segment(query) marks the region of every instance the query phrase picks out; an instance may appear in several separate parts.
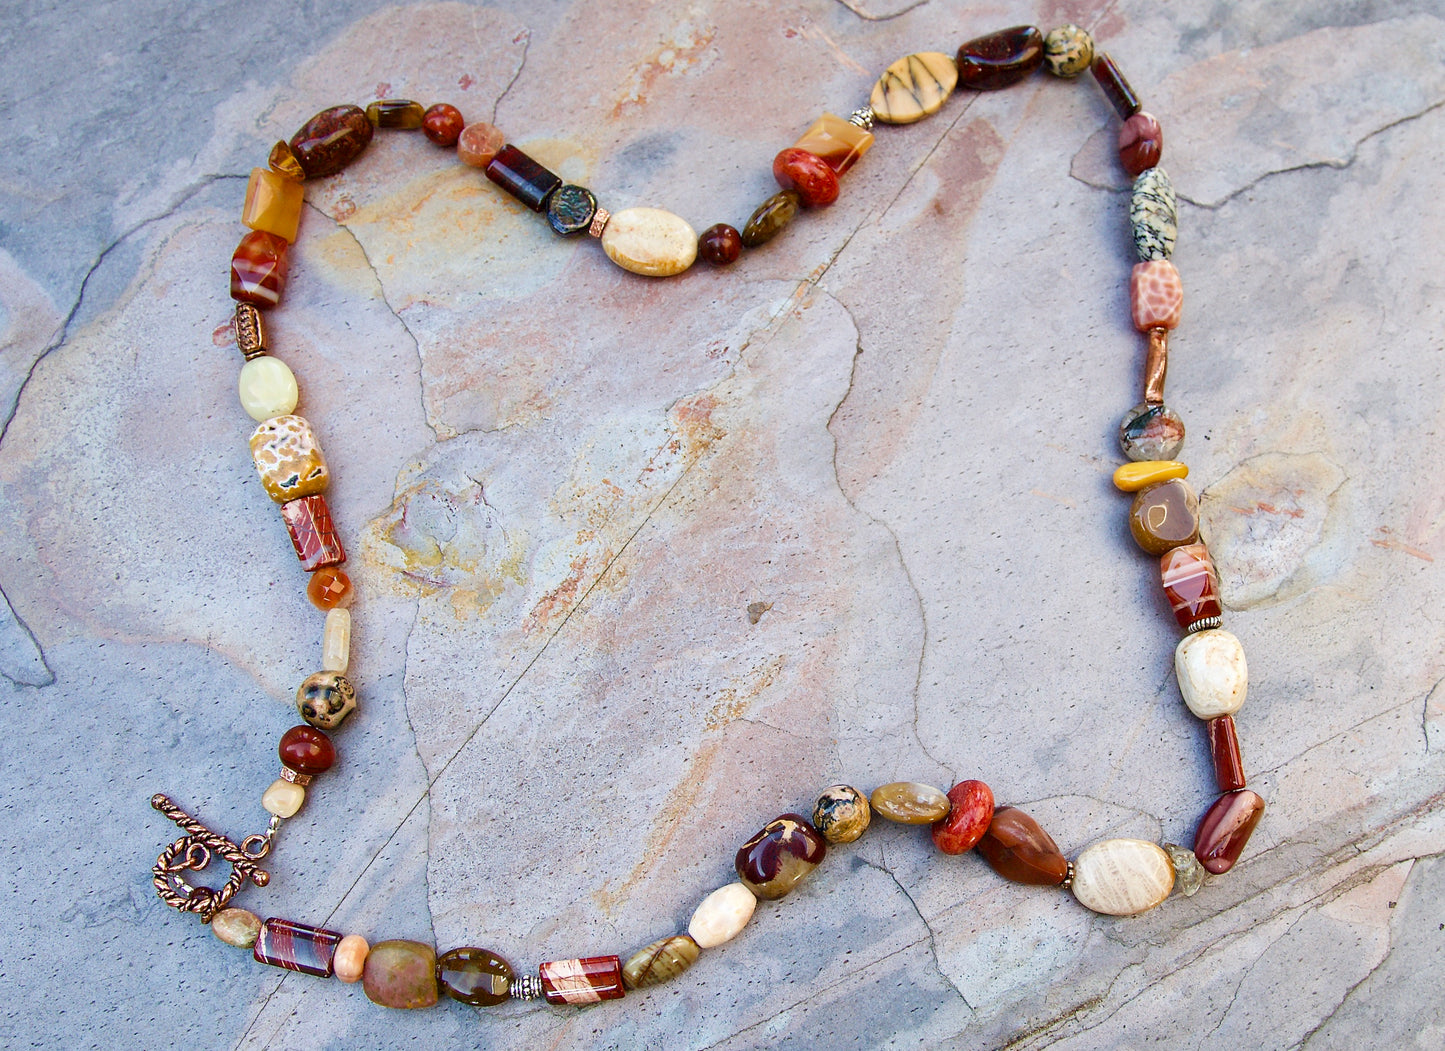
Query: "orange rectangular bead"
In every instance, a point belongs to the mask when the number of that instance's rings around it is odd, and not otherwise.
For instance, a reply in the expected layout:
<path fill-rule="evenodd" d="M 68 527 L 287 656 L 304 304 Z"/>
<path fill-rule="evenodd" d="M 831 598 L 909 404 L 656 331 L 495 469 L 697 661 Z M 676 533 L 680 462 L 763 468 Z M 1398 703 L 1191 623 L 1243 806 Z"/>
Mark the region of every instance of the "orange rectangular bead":
<path fill-rule="evenodd" d="M 813 123 L 793 145 L 823 159 L 836 174 L 842 175 L 867 152 L 875 139 L 872 133 L 836 115 L 825 113 Z"/>
<path fill-rule="evenodd" d="M 304 186 L 288 179 L 274 171 L 256 167 L 251 173 L 243 207 L 242 221 L 247 226 L 279 236 L 291 243 L 295 243 L 304 199 Z"/>

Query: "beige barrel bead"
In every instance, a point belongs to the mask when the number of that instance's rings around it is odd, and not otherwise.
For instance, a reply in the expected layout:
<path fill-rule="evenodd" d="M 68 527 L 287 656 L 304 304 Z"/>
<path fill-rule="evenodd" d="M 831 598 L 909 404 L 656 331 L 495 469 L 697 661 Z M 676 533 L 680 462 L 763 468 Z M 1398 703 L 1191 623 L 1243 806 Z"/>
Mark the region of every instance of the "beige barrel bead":
<path fill-rule="evenodd" d="M 700 948 L 711 948 L 729 941 L 739 933 L 751 918 L 757 903 L 757 898 L 747 886 L 739 881 L 724 886 L 709 894 L 696 909 L 689 923 L 688 934 Z"/>
<path fill-rule="evenodd" d="M 363 936 L 351 934 L 342 938 L 334 953 L 332 962 L 334 975 L 341 981 L 348 984 L 357 982 L 363 977 L 365 964 L 369 951 L 369 944 Z"/>
<path fill-rule="evenodd" d="M 1203 721 L 1237 713 L 1246 699 L 1248 680 L 1247 665 L 1242 645 L 1232 633 L 1222 629 L 1206 629 L 1187 636 L 1176 647 L 1175 668 L 1181 694 L 1191 712 Z"/>
<path fill-rule="evenodd" d="M 686 271 L 696 259 L 698 238 L 692 227 L 681 217 L 662 209 L 637 206 L 612 214 L 601 236 L 602 247 L 611 260 L 624 269 L 645 276 L 670 276 Z"/>
<path fill-rule="evenodd" d="M 304 802 L 305 790 L 301 785 L 278 778 L 262 795 L 262 804 L 265 810 L 275 816 L 285 819 L 292 817 L 298 812 Z"/>
<path fill-rule="evenodd" d="M 1094 844 L 1081 853 L 1074 863 L 1072 890 L 1077 900 L 1092 911 L 1106 915 L 1129 916 L 1149 910 L 1167 898 L 1174 884 L 1175 872 L 1167 853 L 1158 844 L 1136 839 L 1111 839 Z"/>
<path fill-rule="evenodd" d="M 343 673 L 348 670 L 351 629 L 351 618 L 349 609 L 336 607 L 327 612 L 323 629 L 322 650 L 322 670 Z"/>
<path fill-rule="evenodd" d="M 245 362 L 241 369 L 238 384 L 240 400 L 245 411 L 254 419 L 262 421 L 294 412 L 299 400 L 299 388 L 294 374 L 284 362 L 269 355 L 261 355 Z"/>

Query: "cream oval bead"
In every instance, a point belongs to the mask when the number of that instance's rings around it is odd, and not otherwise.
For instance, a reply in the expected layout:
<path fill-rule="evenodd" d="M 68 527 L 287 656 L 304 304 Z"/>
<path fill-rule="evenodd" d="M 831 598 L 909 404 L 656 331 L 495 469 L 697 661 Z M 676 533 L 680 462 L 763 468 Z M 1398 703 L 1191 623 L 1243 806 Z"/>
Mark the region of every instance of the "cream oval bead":
<path fill-rule="evenodd" d="M 212 919 L 210 925 L 214 935 L 224 943 L 240 948 L 252 948 L 255 944 L 262 926 L 260 918 L 248 910 L 235 907 L 230 907 L 217 912 Z"/>
<path fill-rule="evenodd" d="M 299 402 L 299 388 L 294 374 L 284 362 L 269 355 L 262 355 L 245 362 L 240 371 L 238 384 L 240 401 L 246 412 L 255 420 L 262 421 L 292 413 Z"/>
<path fill-rule="evenodd" d="M 671 276 L 687 270 L 696 259 L 698 238 L 692 227 L 681 217 L 662 209 L 647 207 L 634 207 L 612 214 L 601 237 L 602 247 L 611 260 L 624 269 L 645 276 Z"/>
<path fill-rule="evenodd" d="M 363 976 L 366 959 L 369 953 L 369 944 L 363 936 L 351 934 L 342 938 L 337 946 L 332 959 L 333 973 L 341 981 L 348 984 L 358 982 Z"/>
<path fill-rule="evenodd" d="M 1081 853 L 1074 863 L 1074 874 L 1071 888 L 1077 900 L 1092 911 L 1106 915 L 1127 916 L 1144 912 L 1158 905 L 1167 898 L 1174 884 L 1175 873 L 1167 853 L 1155 843 L 1134 839 L 1113 839 L 1094 844 Z"/>
<path fill-rule="evenodd" d="M 351 618 L 349 609 L 342 607 L 336 607 L 328 611 L 324 622 L 322 645 L 322 670 L 344 673 L 348 670 L 351 632 Z"/>
<path fill-rule="evenodd" d="M 1222 629 L 1206 629 L 1187 636 L 1176 647 L 1175 668 L 1181 694 L 1191 712 L 1203 721 L 1237 713 L 1245 701 L 1248 681 L 1247 665 L 1242 645 L 1233 634 Z"/>
<path fill-rule="evenodd" d="M 705 898 L 695 911 L 688 925 L 688 933 L 700 948 L 711 948 L 729 941 L 739 933 L 751 918 L 757 903 L 757 898 L 747 886 L 740 882 L 735 882 L 715 890 Z"/>
<path fill-rule="evenodd" d="M 305 796 L 305 790 L 301 785 L 278 778 L 262 795 L 262 804 L 264 809 L 275 816 L 285 819 L 294 816 L 302 806 Z"/>

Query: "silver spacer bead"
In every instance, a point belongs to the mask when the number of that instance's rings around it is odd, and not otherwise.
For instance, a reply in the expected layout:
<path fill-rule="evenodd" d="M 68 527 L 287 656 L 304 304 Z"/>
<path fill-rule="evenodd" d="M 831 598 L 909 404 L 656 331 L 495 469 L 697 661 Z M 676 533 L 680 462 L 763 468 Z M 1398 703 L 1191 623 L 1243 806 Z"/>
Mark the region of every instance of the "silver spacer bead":
<path fill-rule="evenodd" d="M 1198 631 L 1214 629 L 1220 628 L 1222 624 L 1222 618 L 1217 616 L 1213 617 L 1203 618 L 1190 625 L 1186 630 L 1186 634 L 1192 634 Z"/>
<path fill-rule="evenodd" d="M 849 121 L 859 127 L 865 130 L 871 130 L 874 123 L 874 112 L 870 105 L 856 110 L 850 116 Z"/>
<path fill-rule="evenodd" d="M 525 1001 L 538 999 L 543 996 L 543 989 L 540 976 L 536 974 L 516 975 L 511 983 L 510 994 L 511 998 Z"/>
<path fill-rule="evenodd" d="M 1060 886 L 1066 890 L 1071 889 L 1075 874 L 1075 867 L 1073 861 L 1067 862 L 1067 870 L 1065 878 Z"/>

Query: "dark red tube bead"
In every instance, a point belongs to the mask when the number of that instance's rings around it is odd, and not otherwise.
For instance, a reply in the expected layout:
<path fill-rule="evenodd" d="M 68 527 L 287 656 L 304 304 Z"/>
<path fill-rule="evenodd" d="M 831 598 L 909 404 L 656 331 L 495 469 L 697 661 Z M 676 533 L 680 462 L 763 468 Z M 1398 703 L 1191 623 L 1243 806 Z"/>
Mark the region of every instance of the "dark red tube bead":
<path fill-rule="evenodd" d="M 1092 72 L 1096 80 L 1122 120 L 1126 120 L 1140 110 L 1140 102 L 1136 94 L 1108 54 L 1100 53 L 1093 59 Z"/>
<path fill-rule="evenodd" d="M 538 212 L 543 211 L 549 197 L 562 183 L 562 179 L 513 145 L 507 144 L 502 147 L 484 169 L 486 176 L 532 210 Z"/>
<path fill-rule="evenodd" d="M 1216 779 L 1221 791 L 1230 792 L 1245 788 L 1246 782 L 1235 725 L 1232 716 L 1226 715 L 1207 721 L 1206 727 Z"/>
<path fill-rule="evenodd" d="M 457 108 L 449 104 L 434 104 L 426 110 L 423 116 L 423 131 L 428 140 L 437 145 L 444 147 L 455 146 L 465 125 L 464 118 Z"/>
<path fill-rule="evenodd" d="M 305 725 L 297 725 L 283 734 L 278 749 L 279 758 L 283 765 L 302 774 L 313 776 L 329 770 L 335 762 L 336 755 L 333 743 L 324 732 Z"/>

